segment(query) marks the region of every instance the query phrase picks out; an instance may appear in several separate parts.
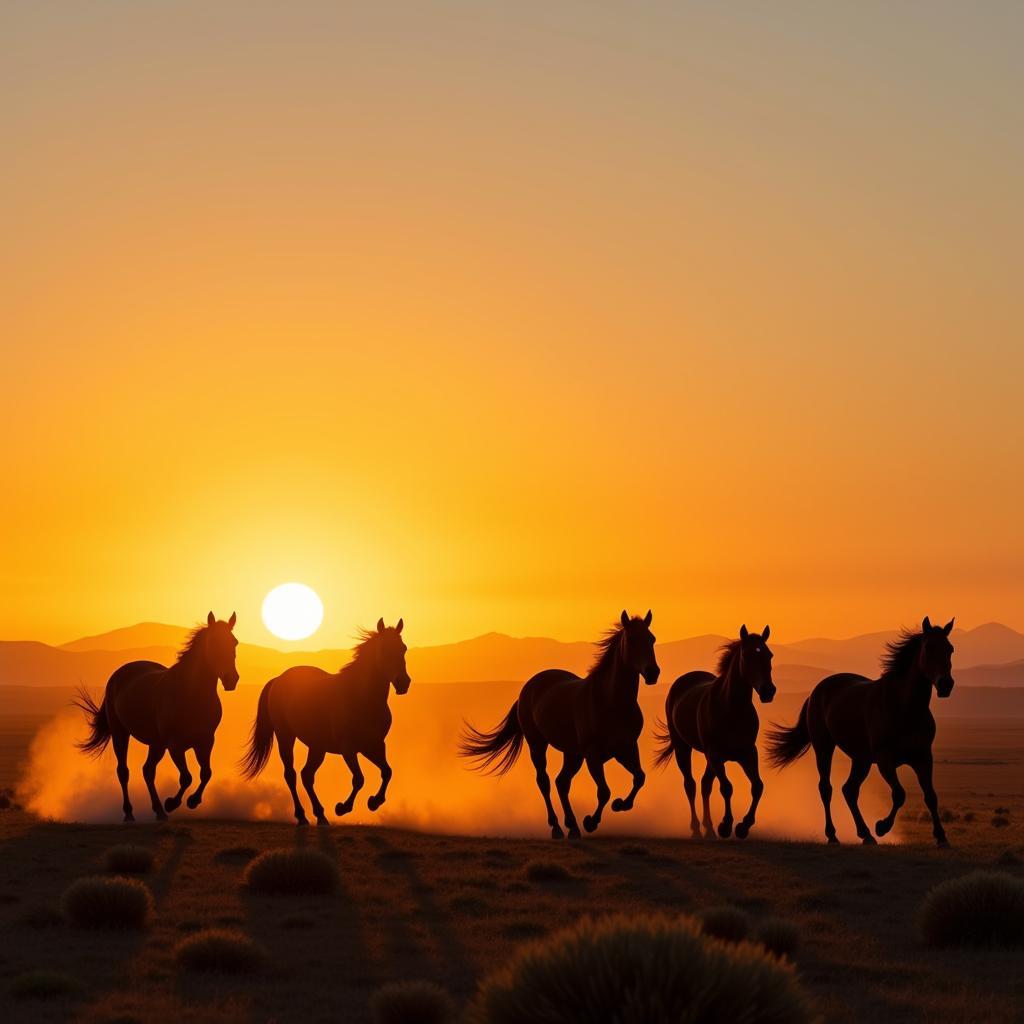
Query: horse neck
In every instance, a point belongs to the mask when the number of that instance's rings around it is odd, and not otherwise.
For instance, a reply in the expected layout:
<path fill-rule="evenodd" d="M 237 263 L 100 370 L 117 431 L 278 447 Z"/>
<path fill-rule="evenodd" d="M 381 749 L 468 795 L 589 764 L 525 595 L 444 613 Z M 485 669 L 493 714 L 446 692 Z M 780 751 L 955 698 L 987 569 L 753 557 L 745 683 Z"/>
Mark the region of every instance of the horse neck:
<path fill-rule="evenodd" d="M 622 660 L 617 651 L 607 664 L 600 664 L 591 678 L 596 693 L 603 704 L 609 705 L 638 704 L 639 682 L 639 673 L 629 669 Z"/>
<path fill-rule="evenodd" d="M 725 672 L 716 682 L 720 694 L 725 702 L 731 705 L 749 704 L 752 702 L 753 688 L 739 670 L 739 656 L 735 655 L 731 660 Z"/>
<path fill-rule="evenodd" d="M 916 667 L 908 672 L 888 677 L 884 681 L 887 685 L 897 707 L 902 711 L 910 715 L 921 714 L 929 709 L 931 697 L 931 682 Z"/>
<path fill-rule="evenodd" d="M 194 693 L 211 693 L 216 694 L 217 680 L 217 675 L 206 663 L 199 651 L 191 652 L 169 670 L 169 674 L 175 674 L 183 690 Z"/>
<path fill-rule="evenodd" d="M 367 702 L 386 704 L 388 700 L 390 683 L 380 670 L 371 665 L 368 661 L 357 660 L 348 666 L 339 673 L 339 677 L 347 677 Z"/>

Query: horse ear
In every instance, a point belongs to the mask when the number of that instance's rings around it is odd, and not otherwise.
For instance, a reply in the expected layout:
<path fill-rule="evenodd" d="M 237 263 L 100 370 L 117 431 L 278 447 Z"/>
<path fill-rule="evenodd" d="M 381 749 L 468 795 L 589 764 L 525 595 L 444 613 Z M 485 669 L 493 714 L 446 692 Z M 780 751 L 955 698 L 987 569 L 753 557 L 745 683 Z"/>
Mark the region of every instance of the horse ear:
<path fill-rule="evenodd" d="M 932 628 L 932 625 L 928 616 L 923 619 L 922 627 L 923 625 L 923 632 L 926 633 L 930 632 Z"/>
<path fill-rule="evenodd" d="M 763 640 L 767 641 L 770 635 L 770 626 L 766 624 L 763 631 L 762 636 Z"/>
<path fill-rule="evenodd" d="M 627 611 L 624 609 L 621 614 L 620 619 L 621 625 L 624 627 L 628 626 L 629 622 L 629 617 Z"/>
<path fill-rule="evenodd" d="M 213 626 L 216 621 L 214 613 L 210 611 L 207 618 L 207 626 Z"/>
<path fill-rule="evenodd" d="M 644 619 L 644 624 L 648 627 L 651 625 L 653 618 L 652 610 L 649 609 Z"/>
<path fill-rule="evenodd" d="M 236 623 L 237 619 L 236 612 L 233 611 L 228 621 L 229 629 L 233 629 Z"/>
<path fill-rule="evenodd" d="M 377 628 L 378 633 L 383 633 L 386 627 L 382 617 L 378 619 Z"/>
<path fill-rule="evenodd" d="M 748 630 L 745 624 L 742 624 L 740 631 L 740 638 L 744 640 L 748 638 Z"/>
<path fill-rule="evenodd" d="M 404 626 L 404 619 L 400 618 L 397 623 L 395 628 L 397 633 L 401 634 Z"/>
<path fill-rule="evenodd" d="M 943 631 L 946 636 L 949 636 L 952 631 L 955 620 L 955 616 L 943 627 Z"/>

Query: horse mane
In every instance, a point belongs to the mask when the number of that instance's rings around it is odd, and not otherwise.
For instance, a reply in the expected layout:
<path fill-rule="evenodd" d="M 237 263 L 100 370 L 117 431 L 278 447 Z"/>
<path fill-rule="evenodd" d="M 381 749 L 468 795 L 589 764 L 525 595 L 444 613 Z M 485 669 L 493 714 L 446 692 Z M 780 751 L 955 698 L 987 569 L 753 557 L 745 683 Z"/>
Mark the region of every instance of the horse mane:
<path fill-rule="evenodd" d="M 728 675 L 740 650 L 741 640 L 737 639 L 724 643 L 719 649 L 719 658 L 717 666 L 716 673 L 719 677 L 724 677 Z"/>
<path fill-rule="evenodd" d="M 897 638 L 886 643 L 886 651 L 882 658 L 881 664 L 882 670 L 882 678 L 908 674 L 913 668 L 915 660 L 919 652 L 919 646 L 924 634 L 903 628 Z"/>
<path fill-rule="evenodd" d="M 189 633 L 182 648 L 178 652 L 176 662 L 180 664 L 197 651 L 203 636 L 209 627 L 203 623 L 193 628 Z"/>
<path fill-rule="evenodd" d="M 380 635 L 378 631 L 360 628 L 357 633 L 357 646 L 353 649 L 351 660 L 342 667 L 337 674 L 340 677 L 346 677 L 358 671 L 369 647 Z"/>
<path fill-rule="evenodd" d="M 624 631 L 624 627 L 619 622 L 606 631 L 602 638 L 595 645 L 597 653 L 588 673 L 590 677 L 598 675 L 610 667 L 616 656 L 619 641 Z"/>

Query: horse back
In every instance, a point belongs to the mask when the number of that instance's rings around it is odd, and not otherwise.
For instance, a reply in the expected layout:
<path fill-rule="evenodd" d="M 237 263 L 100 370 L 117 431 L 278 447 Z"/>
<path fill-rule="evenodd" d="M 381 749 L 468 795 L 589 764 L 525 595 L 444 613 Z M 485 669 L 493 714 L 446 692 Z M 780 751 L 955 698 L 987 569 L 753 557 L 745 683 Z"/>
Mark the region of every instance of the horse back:
<path fill-rule="evenodd" d="M 109 724 L 114 733 L 125 732 L 146 743 L 156 743 L 159 738 L 158 707 L 162 680 L 167 671 L 166 666 L 153 661 L 139 660 L 120 666 L 108 679 L 105 694 L 105 705 Z"/>
<path fill-rule="evenodd" d="M 672 685 L 666 697 L 666 719 L 671 735 L 703 753 L 704 748 L 698 724 L 698 713 L 702 698 L 710 692 L 710 688 L 716 677 L 712 672 L 697 670 L 680 675 Z"/>

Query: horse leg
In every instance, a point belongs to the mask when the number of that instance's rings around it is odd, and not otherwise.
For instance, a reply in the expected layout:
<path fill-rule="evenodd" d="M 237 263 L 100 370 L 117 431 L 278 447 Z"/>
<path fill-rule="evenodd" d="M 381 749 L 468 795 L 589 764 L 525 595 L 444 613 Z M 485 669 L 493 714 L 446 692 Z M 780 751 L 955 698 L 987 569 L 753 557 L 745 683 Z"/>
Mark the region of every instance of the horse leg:
<path fill-rule="evenodd" d="M 336 804 L 335 811 L 336 816 L 343 816 L 351 812 L 357 795 L 363 787 L 365 780 L 358 761 L 358 755 L 356 751 L 349 751 L 342 754 L 346 764 L 350 771 L 352 778 L 352 789 L 348 797 L 345 801 Z"/>
<path fill-rule="evenodd" d="M 323 806 L 316 794 L 314 786 L 316 772 L 324 761 L 326 754 L 324 750 L 310 746 L 305 763 L 301 771 L 301 777 L 303 785 L 311 801 L 311 806 L 318 826 L 328 826 L 329 822 L 325 815 Z"/>
<path fill-rule="evenodd" d="M 366 757 L 381 771 L 381 782 L 378 791 L 367 799 L 367 806 L 370 811 L 375 811 L 385 802 L 387 789 L 393 774 L 392 770 L 387 760 L 385 742 L 381 740 L 379 744 L 371 746 L 364 752 Z"/>
<path fill-rule="evenodd" d="M 831 772 L 835 746 L 834 744 L 815 748 L 815 755 L 819 779 L 818 788 L 824 811 L 825 825 L 825 833 L 828 844 L 838 844 L 836 831 L 831 813 L 831 802 L 833 794 L 833 788 L 831 784 Z"/>
<path fill-rule="evenodd" d="M 842 789 L 843 793 L 855 822 L 856 830 L 864 845 L 875 845 L 876 841 L 863 818 L 858 805 L 858 801 L 860 789 L 871 769 L 871 760 L 853 760 L 850 774 Z"/>
<path fill-rule="evenodd" d="M 197 788 L 186 800 L 186 806 L 190 809 L 195 809 L 200 805 L 206 788 L 212 776 L 212 771 L 210 761 L 214 740 L 212 735 L 209 740 L 196 744 L 195 749 L 196 756 L 199 767 L 199 774 L 200 782 Z"/>
<path fill-rule="evenodd" d="M 710 809 L 710 799 L 712 791 L 715 773 L 711 761 L 707 759 L 705 770 L 702 776 L 700 785 L 703 809 L 703 825 L 704 835 L 708 838 L 713 838 L 715 834 Z"/>
<path fill-rule="evenodd" d="M 617 798 L 612 801 L 611 807 L 613 812 L 619 812 L 631 810 L 638 793 L 646 781 L 646 776 L 642 768 L 638 745 L 634 744 L 631 749 L 615 758 L 632 776 L 632 789 L 625 798 Z"/>
<path fill-rule="evenodd" d="M 610 797 L 610 789 L 605 779 L 604 761 L 599 754 L 586 757 L 587 767 L 597 787 L 597 805 L 593 815 L 585 815 L 583 822 L 584 829 L 589 833 L 595 831 L 599 826 L 604 808 Z"/>
<path fill-rule="evenodd" d="M 296 786 L 296 773 L 294 767 L 294 752 L 295 736 L 283 736 L 278 732 L 277 737 L 279 755 L 283 765 L 285 781 L 293 798 L 294 812 L 298 826 L 305 825 L 309 823 L 298 796 Z"/>
<path fill-rule="evenodd" d="M 155 775 L 157 766 L 164 755 L 166 748 L 157 744 L 152 744 L 149 748 L 147 757 L 143 765 L 142 772 L 145 781 L 151 798 L 152 807 L 158 820 L 166 820 L 167 816 L 162 805 L 155 786 Z"/>
<path fill-rule="evenodd" d="M 764 785 L 759 773 L 758 753 L 755 745 L 739 762 L 741 768 L 747 777 L 751 788 L 751 805 L 742 820 L 736 825 L 735 834 L 738 839 L 745 839 L 755 822 L 757 809 L 764 790 Z"/>
<path fill-rule="evenodd" d="M 566 752 L 564 756 L 562 767 L 557 776 L 555 782 L 563 812 L 563 818 L 567 831 L 569 839 L 580 839 L 580 832 L 578 823 L 570 804 L 569 796 L 571 781 L 579 771 L 583 761 L 583 756 Z"/>
<path fill-rule="evenodd" d="M 179 789 L 176 795 L 165 800 L 164 805 L 166 811 L 171 812 L 177 809 L 181 804 L 183 795 L 192 783 L 192 777 L 188 767 L 185 748 L 175 747 L 168 750 L 172 760 L 179 772 Z"/>
<path fill-rule="evenodd" d="M 125 733 L 112 733 L 112 743 L 117 763 L 116 773 L 122 789 L 124 822 L 134 822 L 133 808 L 129 798 L 128 788 L 129 774 L 129 769 L 127 761 L 127 753 L 130 739 L 129 734 Z"/>
<path fill-rule="evenodd" d="M 688 800 L 691 812 L 691 832 L 694 838 L 699 838 L 701 833 L 701 826 L 696 809 L 696 799 L 697 787 L 692 768 L 692 748 L 680 740 L 676 740 L 674 746 L 675 759 L 684 780 L 684 790 Z"/>
<path fill-rule="evenodd" d="M 937 795 L 933 785 L 932 775 L 933 771 L 933 758 L 930 750 L 924 755 L 910 764 L 917 777 L 923 793 L 925 804 L 931 815 L 933 826 L 933 835 L 939 847 L 947 847 L 949 843 L 939 817 Z"/>
<path fill-rule="evenodd" d="M 547 769 L 547 742 L 540 741 L 530 746 L 530 757 L 535 768 L 537 785 L 544 800 L 548 818 L 548 823 L 554 839 L 560 839 L 564 837 L 564 833 L 558 822 L 557 816 L 551 801 L 551 784 Z"/>
<path fill-rule="evenodd" d="M 884 818 L 877 821 L 875 827 L 875 831 L 878 836 L 883 836 L 890 832 L 894 824 L 899 810 L 905 804 L 906 794 L 898 777 L 896 764 L 889 760 L 879 760 L 878 765 L 879 773 L 890 786 L 892 798 L 892 807 L 890 813 Z"/>
<path fill-rule="evenodd" d="M 725 761 L 717 763 L 715 773 L 719 781 L 720 792 L 723 798 L 725 809 L 724 817 L 717 830 L 720 838 L 727 838 L 731 835 L 733 827 L 733 817 L 731 805 L 731 799 L 733 792 L 733 787 L 727 775 Z"/>

